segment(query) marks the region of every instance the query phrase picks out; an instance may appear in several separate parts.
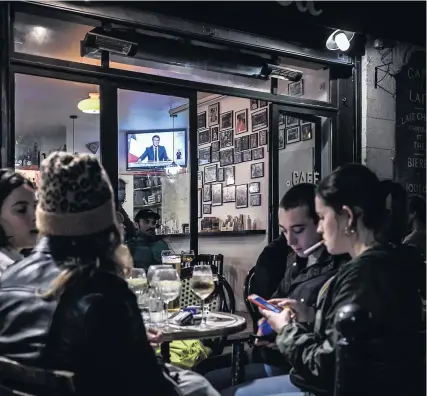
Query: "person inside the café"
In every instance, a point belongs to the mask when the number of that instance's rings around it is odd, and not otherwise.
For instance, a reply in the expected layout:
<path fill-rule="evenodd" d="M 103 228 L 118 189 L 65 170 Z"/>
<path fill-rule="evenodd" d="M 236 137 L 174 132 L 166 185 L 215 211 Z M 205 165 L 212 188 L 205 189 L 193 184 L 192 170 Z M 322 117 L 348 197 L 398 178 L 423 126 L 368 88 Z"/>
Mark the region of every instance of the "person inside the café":
<path fill-rule="evenodd" d="M 404 243 L 416 247 L 425 260 L 426 258 L 426 201 L 424 197 L 417 195 L 411 195 L 408 200 L 408 207 L 409 217 L 408 222 L 409 224 L 410 234 L 405 238 Z"/>
<path fill-rule="evenodd" d="M 22 254 L 23 250 L 31 250 L 36 243 L 37 235 L 37 231 L 35 225 L 35 192 L 34 185 L 22 175 L 10 169 L 0 169 L 0 276 L 7 267 L 17 261 L 23 258 Z"/>
<path fill-rule="evenodd" d="M 337 311 L 342 307 L 350 303 L 358 305 L 362 311 L 369 313 L 369 331 L 362 342 L 370 349 L 369 358 L 364 362 L 369 379 L 354 380 L 355 394 L 376 395 L 425 395 L 425 360 L 425 338 L 420 335 L 425 328 L 422 318 L 422 305 L 419 293 L 418 269 L 421 258 L 412 247 L 401 244 L 403 233 L 406 227 L 402 222 L 402 215 L 405 211 L 405 202 L 399 208 L 395 200 L 397 187 L 393 182 L 381 183 L 376 175 L 365 166 L 358 164 L 349 164 L 339 168 L 322 180 L 317 190 L 316 201 L 316 211 L 319 217 L 318 231 L 322 235 L 325 247 L 331 255 L 349 254 L 353 259 L 340 267 L 336 276 L 330 280 L 323 294 L 319 299 L 316 312 L 301 301 L 289 299 L 274 302 L 283 308 L 282 313 L 260 310 L 262 314 L 277 333 L 276 344 L 292 367 L 290 375 L 260 379 L 222 391 L 221 396 L 276 396 L 302 395 L 306 392 L 317 395 L 334 394 L 335 366 L 335 354 L 337 338 L 334 321 Z M 390 196 L 392 211 L 387 213 L 386 202 Z M 384 228 L 384 220 L 391 226 Z M 384 229 L 391 233 L 383 234 Z"/>
<path fill-rule="evenodd" d="M 137 225 L 137 231 L 136 235 L 132 240 L 128 242 L 128 246 L 131 252 L 133 259 L 135 268 L 144 268 L 146 271 L 150 265 L 163 263 L 161 255 L 162 251 L 170 249 L 161 236 L 156 235 L 156 229 L 160 218 L 159 214 L 149 209 L 140 209 L 136 215 L 134 220 Z"/>
<path fill-rule="evenodd" d="M 279 204 L 278 218 L 282 236 L 287 242 L 281 252 L 276 248 L 277 255 L 281 254 L 281 260 L 274 262 L 286 270 L 275 292 L 269 295 L 260 295 L 266 299 L 279 299 L 288 298 L 303 302 L 314 312 L 319 292 L 325 283 L 336 274 L 339 267 L 351 258 L 347 255 L 331 256 L 324 246 L 307 257 L 303 252 L 321 240 L 321 236 L 317 231 L 319 219 L 315 209 L 315 197 L 316 185 L 308 183 L 302 183 L 293 187 L 285 193 Z M 274 341 L 275 337 L 273 333 L 270 342 L 257 342 L 253 355 L 253 362 L 245 367 L 245 380 L 250 381 L 255 379 L 285 374 L 289 372 L 290 366 L 278 349 Z M 212 371 L 205 375 L 217 390 L 221 390 L 231 386 L 231 372 L 229 368 Z M 258 294 L 256 289 L 250 291 Z M 291 248 L 288 253 L 287 244 Z M 261 329 L 257 335 L 261 336 Z"/>
<path fill-rule="evenodd" d="M 126 182 L 122 178 L 118 178 L 118 212 L 123 216 L 123 220 L 122 224 L 123 224 L 125 230 L 124 237 L 124 241 L 128 241 L 135 237 L 136 233 L 135 225 L 125 210 L 124 211 L 123 205 L 126 199 Z"/>

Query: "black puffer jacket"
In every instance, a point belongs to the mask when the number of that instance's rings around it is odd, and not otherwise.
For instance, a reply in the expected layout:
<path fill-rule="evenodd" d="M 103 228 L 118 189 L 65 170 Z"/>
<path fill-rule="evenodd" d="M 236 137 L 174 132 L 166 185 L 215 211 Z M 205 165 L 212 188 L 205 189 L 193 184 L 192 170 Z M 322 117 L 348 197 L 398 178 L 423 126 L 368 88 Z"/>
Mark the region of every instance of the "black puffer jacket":
<path fill-rule="evenodd" d="M 301 324 L 287 324 L 280 332 L 275 341 L 292 366 L 291 381 L 302 389 L 319 395 L 326 394 L 333 394 L 335 367 L 335 353 L 337 336 L 333 322 L 335 314 L 340 307 L 352 303 L 359 305 L 365 311 L 371 313 L 370 339 L 365 341 L 369 344 L 369 356 L 366 362 L 366 378 L 362 378 L 353 385 L 361 387 L 361 395 L 420 395 L 419 383 L 423 383 L 415 369 L 417 359 L 421 358 L 425 360 L 425 345 L 417 336 L 424 327 L 422 320 L 422 304 L 419 291 L 420 287 L 420 269 L 420 257 L 412 248 L 404 246 L 397 247 L 377 245 L 351 261 L 341 266 L 336 276 L 332 281 L 316 314 L 314 331 Z M 389 340 L 387 348 L 376 350 L 374 340 Z"/>
<path fill-rule="evenodd" d="M 76 375 L 76 386 L 78 394 L 87 395 L 169 395 L 174 394 L 168 382 L 163 378 L 162 370 L 147 339 L 143 321 L 137 306 L 135 295 L 129 290 L 125 281 L 113 273 L 97 270 L 90 276 L 82 277 L 74 282 L 59 299 L 47 300 L 38 297 L 38 291 L 49 289 L 50 284 L 59 274 L 61 270 L 54 262 L 45 237 L 39 244 L 30 256 L 11 266 L 4 272 L 0 282 L 0 356 L 4 356 L 27 365 L 73 371 Z M 150 383 L 150 391 L 145 392 L 143 387 Z"/>

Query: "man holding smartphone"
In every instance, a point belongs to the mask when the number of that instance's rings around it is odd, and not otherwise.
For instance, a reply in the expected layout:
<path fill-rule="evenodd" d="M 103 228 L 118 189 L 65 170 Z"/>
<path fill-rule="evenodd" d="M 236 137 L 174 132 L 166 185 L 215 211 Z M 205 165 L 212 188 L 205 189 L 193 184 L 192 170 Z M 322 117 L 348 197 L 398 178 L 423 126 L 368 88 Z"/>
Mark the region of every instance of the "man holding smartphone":
<path fill-rule="evenodd" d="M 303 183 L 290 188 L 280 201 L 278 215 L 280 230 L 288 245 L 292 250 L 288 255 L 283 257 L 286 268 L 284 276 L 273 296 L 259 296 L 266 299 L 270 298 L 269 302 L 275 305 L 282 305 L 289 300 L 303 302 L 308 307 L 307 318 L 314 310 L 319 292 L 324 284 L 335 275 L 340 265 L 350 259 L 346 256 L 331 256 L 323 246 L 308 256 L 303 253 L 321 240 L 321 235 L 317 233 L 318 216 L 315 210 L 315 184 Z M 274 342 L 276 334 L 270 329 L 271 333 L 267 334 L 269 328 L 263 324 L 265 320 L 261 319 L 259 323 L 260 327 L 257 334 L 256 348 L 254 348 L 253 362 L 245 367 L 245 380 L 250 381 L 260 378 L 280 375 L 289 373 L 290 366 L 277 348 Z M 229 368 L 216 370 L 206 374 L 206 376 L 216 389 L 220 391 L 231 386 L 231 380 Z M 227 394 L 228 389 L 221 394 Z"/>

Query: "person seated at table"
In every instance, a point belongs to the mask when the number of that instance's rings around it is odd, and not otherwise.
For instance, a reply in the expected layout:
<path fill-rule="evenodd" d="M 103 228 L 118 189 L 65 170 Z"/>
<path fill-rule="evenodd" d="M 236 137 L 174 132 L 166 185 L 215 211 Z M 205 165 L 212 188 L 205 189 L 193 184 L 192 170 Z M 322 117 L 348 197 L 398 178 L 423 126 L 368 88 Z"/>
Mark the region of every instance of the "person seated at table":
<path fill-rule="evenodd" d="M 315 195 L 316 185 L 307 183 L 301 183 L 291 188 L 280 201 L 278 215 L 280 228 L 283 236 L 287 241 L 291 251 L 286 258 L 286 250 L 282 252 L 282 265 L 285 269 L 285 274 L 276 291 L 271 297 L 275 299 L 288 298 L 304 302 L 310 307 L 315 307 L 319 292 L 327 280 L 334 276 L 341 265 L 351 258 L 347 255 L 331 256 L 323 246 L 307 257 L 303 252 L 321 240 L 321 235 L 317 232 L 318 218 L 315 209 Z M 289 365 L 273 342 L 258 343 L 254 350 L 253 359 L 256 363 L 249 364 L 245 368 L 245 379 L 249 381 L 259 378 L 284 374 L 289 371 Z M 218 391 L 231 386 L 231 372 L 229 368 L 213 370 L 205 375 Z M 258 336 L 262 335 L 259 330 Z"/>
<path fill-rule="evenodd" d="M 354 383 L 355 394 L 376 395 L 425 395 L 425 373 L 418 372 L 417 362 L 425 358 L 425 350 L 417 334 L 423 327 L 421 316 L 421 301 L 418 291 L 419 278 L 417 274 L 420 258 L 412 248 L 401 244 L 401 237 L 395 230 L 404 230 L 404 224 L 398 223 L 405 205 L 395 202 L 394 183 L 382 183 L 367 167 L 357 164 L 350 164 L 339 168 L 321 181 L 317 191 L 316 208 L 319 218 L 318 231 L 322 234 L 325 246 L 330 254 L 351 254 L 352 260 L 340 267 L 338 273 L 329 283 L 320 299 L 316 312 L 301 301 L 285 299 L 278 305 L 287 305 L 280 314 L 262 310 L 261 312 L 278 335 L 275 342 L 292 367 L 291 374 L 272 378 L 260 379 L 222 391 L 221 396 L 290 396 L 302 395 L 307 392 L 317 395 L 330 395 L 334 393 L 335 366 L 335 353 L 337 337 L 334 321 L 337 310 L 350 303 L 357 305 L 370 316 L 370 334 L 377 339 L 395 341 L 391 354 L 382 348 L 373 349 L 376 343 L 366 335 L 363 341 L 371 351 L 366 362 L 370 382 L 362 378 Z M 392 210 L 388 228 L 383 226 L 386 215 L 386 201 L 391 194 Z M 385 229 L 392 231 L 390 235 L 378 233 Z"/>
<path fill-rule="evenodd" d="M 128 287 L 121 269 L 128 268 L 131 257 L 122 243 L 116 220 L 112 188 L 104 170 L 95 156 L 84 154 L 73 155 L 63 152 L 55 152 L 42 162 L 40 173 L 40 183 L 36 213 L 36 224 L 42 238 L 31 255 L 4 270 L 0 286 L 0 355 L 28 366 L 74 372 L 76 394 L 84 396 L 101 395 L 112 395 L 133 396 L 144 393 L 140 384 L 150 384 L 150 395 L 168 396 L 176 395 L 176 388 L 167 370 L 157 359 L 148 341 L 145 329 L 135 296 Z M 198 395 L 218 395 L 201 376 L 193 378 L 195 382 L 203 383 L 207 391 Z M 157 334 L 149 336 L 151 342 L 156 342 Z M 176 378 L 179 384 L 181 371 Z"/>
<path fill-rule="evenodd" d="M 411 195 L 408 200 L 409 223 L 410 233 L 404 240 L 404 243 L 416 247 L 425 260 L 426 258 L 426 201 L 424 197 L 416 195 Z"/>
<path fill-rule="evenodd" d="M 141 209 L 136 215 L 134 219 L 138 229 L 136 235 L 128 244 L 130 250 L 133 258 L 135 268 L 143 268 L 147 271 L 150 265 L 163 263 L 161 255 L 162 251 L 170 249 L 161 236 L 156 235 L 156 231 L 158 220 L 160 219 L 160 215 L 150 209 Z"/>

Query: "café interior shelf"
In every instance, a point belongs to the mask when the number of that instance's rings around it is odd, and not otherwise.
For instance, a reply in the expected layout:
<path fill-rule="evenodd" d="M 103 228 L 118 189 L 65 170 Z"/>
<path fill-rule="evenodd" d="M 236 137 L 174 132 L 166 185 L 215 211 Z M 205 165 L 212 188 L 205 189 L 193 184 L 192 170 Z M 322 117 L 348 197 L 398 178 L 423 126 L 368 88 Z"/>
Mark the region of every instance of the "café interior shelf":
<path fill-rule="evenodd" d="M 200 237 L 226 237 L 254 235 L 264 235 L 266 234 L 266 230 L 243 230 L 241 231 L 225 231 L 203 232 L 199 232 L 198 235 Z M 164 235 L 164 237 L 168 238 L 183 237 L 190 237 L 190 234 L 166 234 L 168 235 Z"/>

